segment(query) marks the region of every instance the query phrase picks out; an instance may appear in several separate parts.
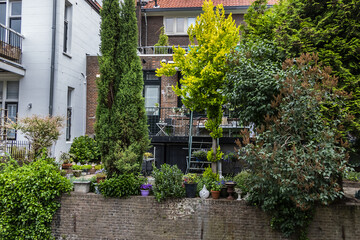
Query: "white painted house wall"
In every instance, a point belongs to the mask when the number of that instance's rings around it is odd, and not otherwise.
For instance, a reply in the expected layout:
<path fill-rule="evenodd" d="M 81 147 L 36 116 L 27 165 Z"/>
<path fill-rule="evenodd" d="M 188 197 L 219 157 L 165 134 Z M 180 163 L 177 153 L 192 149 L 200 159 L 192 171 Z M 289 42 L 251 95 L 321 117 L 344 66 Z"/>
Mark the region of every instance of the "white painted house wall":
<path fill-rule="evenodd" d="M 71 50 L 67 54 L 63 54 L 64 26 L 65 0 L 57 0 L 57 10 L 56 15 L 57 19 L 56 30 L 55 80 L 54 85 L 54 102 L 53 115 L 66 116 L 67 110 L 67 101 L 68 87 L 73 88 L 72 105 L 73 112 L 71 132 L 71 141 L 66 141 L 65 133 L 66 127 L 63 128 L 61 137 L 53 148 L 53 154 L 58 157 L 60 153 L 68 150 L 74 138 L 85 134 L 86 106 L 86 54 L 95 55 L 99 54 L 100 36 L 99 38 L 100 16 L 85 0 L 67 0 L 72 6 L 71 32 L 70 34 Z M 23 59 L 22 63 L 26 70 L 25 76 L 20 79 L 19 102 L 18 117 L 30 116 L 34 114 L 46 116 L 49 112 L 50 80 L 51 60 L 52 24 L 53 0 L 22 0 L 22 28 L 21 33 L 26 37 L 23 41 Z M 23 136 L 18 134 L 17 140 L 24 140 Z M 32 105 L 32 109 L 27 107 L 30 102 Z"/>

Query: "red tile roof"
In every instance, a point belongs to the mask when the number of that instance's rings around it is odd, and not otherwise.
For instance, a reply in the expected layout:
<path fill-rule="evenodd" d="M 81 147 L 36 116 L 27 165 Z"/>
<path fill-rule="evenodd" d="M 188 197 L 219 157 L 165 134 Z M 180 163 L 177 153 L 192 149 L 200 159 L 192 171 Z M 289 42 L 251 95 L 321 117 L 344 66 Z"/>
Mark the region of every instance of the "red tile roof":
<path fill-rule="evenodd" d="M 160 7 L 158 8 L 201 8 L 205 0 L 158 0 L 157 3 Z M 256 1 L 254 0 L 213 0 L 213 3 L 215 6 L 219 4 L 223 4 L 224 7 L 235 6 L 250 6 L 252 2 Z M 154 8 L 155 4 L 155 0 L 150 0 L 147 5 L 143 7 L 147 9 Z M 268 4 L 271 5 L 275 4 L 278 0 L 268 0 Z"/>

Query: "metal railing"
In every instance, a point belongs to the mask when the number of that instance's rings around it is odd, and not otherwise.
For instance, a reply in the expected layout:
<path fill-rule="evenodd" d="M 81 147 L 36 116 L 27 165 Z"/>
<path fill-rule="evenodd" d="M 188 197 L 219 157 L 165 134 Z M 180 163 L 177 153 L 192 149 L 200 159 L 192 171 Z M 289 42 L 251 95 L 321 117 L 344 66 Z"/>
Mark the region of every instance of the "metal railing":
<path fill-rule="evenodd" d="M 173 46 L 145 46 L 141 47 L 138 47 L 139 56 L 140 55 L 165 55 L 170 54 L 170 55 L 174 53 L 173 50 Z M 189 49 L 189 46 L 179 46 L 184 49 L 187 53 Z M 175 47 L 176 49 L 176 46 Z"/>
<path fill-rule="evenodd" d="M 30 152 L 31 146 L 29 142 L 28 141 L 24 141 L 8 140 L 6 146 L 6 153 L 10 155 L 13 159 L 18 160 L 25 160 L 29 158 L 30 156 Z"/>
<path fill-rule="evenodd" d="M 159 107 L 147 107 L 146 110 L 150 136 L 189 136 L 190 122 L 190 111 L 185 108 L 177 108 L 173 107 L 169 108 Z M 249 127 L 244 127 L 239 124 L 239 119 L 235 118 L 231 118 L 231 113 L 227 110 L 225 113 L 220 126 L 223 130 L 223 137 L 240 137 L 240 130 Z M 199 136 L 206 137 L 210 136 L 209 131 L 205 128 L 205 124 L 207 120 L 206 113 L 200 113 L 194 112 L 193 117 L 192 132 L 192 136 Z"/>
<path fill-rule="evenodd" d="M 0 25 L 0 57 L 2 57 L 6 59 L 21 64 L 22 46 L 22 39 L 24 39 L 24 36 L 17 32 L 1 24 Z"/>

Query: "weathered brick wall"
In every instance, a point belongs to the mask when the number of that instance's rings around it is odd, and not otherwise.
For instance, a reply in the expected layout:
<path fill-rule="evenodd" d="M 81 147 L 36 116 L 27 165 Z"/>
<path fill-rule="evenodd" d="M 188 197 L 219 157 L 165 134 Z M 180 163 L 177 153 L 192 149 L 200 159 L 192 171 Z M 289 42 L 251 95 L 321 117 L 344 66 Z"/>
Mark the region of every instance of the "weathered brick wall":
<path fill-rule="evenodd" d="M 96 56 L 87 56 L 87 67 L 86 71 L 87 89 L 86 88 L 87 93 L 86 100 L 87 98 L 86 107 L 86 134 L 90 136 L 94 136 L 94 129 L 95 117 L 97 102 L 97 94 L 96 77 L 99 73 L 99 68 L 98 57 Z"/>
<path fill-rule="evenodd" d="M 53 224 L 53 233 L 56 239 L 80 239 L 93 240 L 105 239 L 109 240 L 122 239 L 148 239 L 164 240 L 171 239 L 285 239 L 279 233 L 272 230 L 269 226 L 269 218 L 261 211 L 253 207 L 246 206 L 243 201 L 213 200 L 188 199 L 172 200 L 161 203 L 156 202 L 154 197 L 143 197 L 137 196 L 125 199 L 105 199 L 101 195 L 72 193 L 71 195 L 64 195 L 61 199 L 62 206 L 54 217 Z M 316 217 L 309 229 L 309 238 L 319 240 L 357 239 L 360 233 L 359 206 L 350 206 L 340 205 L 329 208 L 324 207 L 317 210 Z"/>

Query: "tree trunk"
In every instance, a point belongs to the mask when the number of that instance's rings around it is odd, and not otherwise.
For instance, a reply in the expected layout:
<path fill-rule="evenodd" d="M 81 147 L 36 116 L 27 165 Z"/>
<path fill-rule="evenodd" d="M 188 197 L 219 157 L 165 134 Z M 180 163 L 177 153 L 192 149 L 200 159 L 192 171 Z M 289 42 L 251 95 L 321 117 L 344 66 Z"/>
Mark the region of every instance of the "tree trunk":
<path fill-rule="evenodd" d="M 213 158 L 216 159 L 217 147 L 218 149 L 217 143 L 217 139 L 213 138 L 212 139 L 212 146 L 213 154 Z M 216 162 L 212 162 L 211 167 L 212 167 L 212 171 L 215 173 L 217 173 L 218 169 L 217 168 L 217 164 Z"/>

